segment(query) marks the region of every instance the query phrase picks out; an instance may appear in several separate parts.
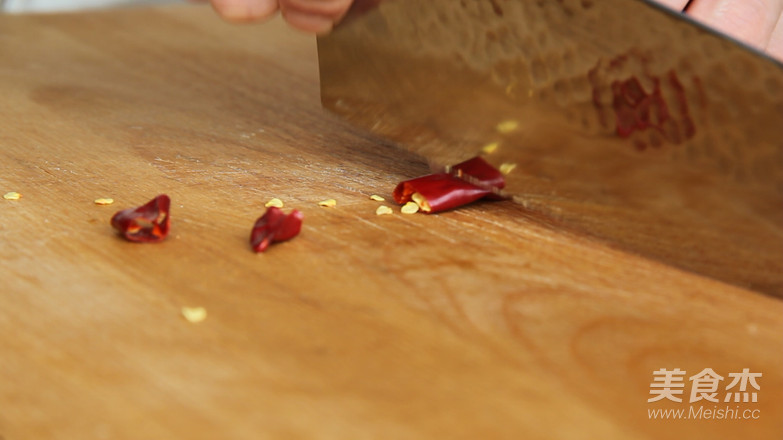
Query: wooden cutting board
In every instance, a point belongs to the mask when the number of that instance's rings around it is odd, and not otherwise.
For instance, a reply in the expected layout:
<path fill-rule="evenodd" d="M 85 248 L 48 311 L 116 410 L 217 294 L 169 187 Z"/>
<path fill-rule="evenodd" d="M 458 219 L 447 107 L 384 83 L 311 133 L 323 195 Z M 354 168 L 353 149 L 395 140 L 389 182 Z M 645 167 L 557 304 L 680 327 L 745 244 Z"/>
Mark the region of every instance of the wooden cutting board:
<path fill-rule="evenodd" d="M 550 438 L 655 439 L 659 438 L 776 439 L 783 435 L 783 307 L 782 300 L 733 287 L 614 250 L 511 203 L 484 203 L 441 215 L 377 216 L 369 194 L 388 195 L 398 181 L 428 172 L 423 161 L 349 127 L 323 111 L 319 104 L 314 38 L 289 30 L 279 21 L 253 27 L 224 24 L 207 7 L 182 6 L 66 15 L 0 16 L 0 193 L 19 191 L 21 200 L 0 202 L 0 439 L 149 439 Z M 116 210 L 141 204 L 161 192 L 172 196 L 172 234 L 163 244 L 143 245 L 127 243 L 113 233 L 108 221 Z M 257 256 L 246 242 L 252 225 L 272 196 L 305 213 L 302 235 Z M 685 370 L 683 402 L 647 402 L 656 369 Z M 650 420 L 650 409 L 734 409 L 747 420 Z M 722 403 L 733 372 L 761 373 L 756 402 Z M 708 368 L 722 376 L 717 402 L 689 402 L 693 376 Z M 193 325 L 180 315 L 182 306 L 206 308 L 207 320 Z M 336 198 L 336 208 L 320 208 L 317 201 Z M 113 206 L 94 205 L 98 197 L 114 197 Z"/>

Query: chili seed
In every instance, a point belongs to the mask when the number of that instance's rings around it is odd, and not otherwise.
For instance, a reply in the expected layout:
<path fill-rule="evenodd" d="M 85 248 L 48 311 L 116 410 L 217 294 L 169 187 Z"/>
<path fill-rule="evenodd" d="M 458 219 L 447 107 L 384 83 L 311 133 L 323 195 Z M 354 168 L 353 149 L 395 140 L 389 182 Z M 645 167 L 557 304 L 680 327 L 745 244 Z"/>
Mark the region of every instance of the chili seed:
<path fill-rule="evenodd" d="M 94 202 L 97 205 L 110 205 L 114 203 L 114 199 L 110 198 L 97 198 L 99 199 L 95 199 Z"/>
<path fill-rule="evenodd" d="M 420 208 L 418 204 L 412 201 L 408 201 L 401 209 L 402 214 L 414 214 L 418 212 Z"/>
<path fill-rule="evenodd" d="M 334 199 L 327 199 L 329 200 L 325 200 L 318 203 L 319 206 L 324 207 L 334 207 L 337 205 L 337 201 Z"/>
<path fill-rule="evenodd" d="M 207 316 L 207 312 L 205 308 L 201 307 L 193 307 L 195 308 L 187 307 L 182 307 L 181 312 L 183 316 L 188 322 L 193 323 L 199 323 L 205 320 Z"/>
<path fill-rule="evenodd" d="M 517 166 L 517 164 L 513 163 L 505 163 L 501 165 L 500 164 L 499 170 L 502 174 L 507 175 L 513 171 Z"/>
<path fill-rule="evenodd" d="M 494 142 L 484 146 L 481 151 L 486 154 L 491 154 L 495 152 L 498 148 L 499 147 L 499 143 L 498 142 Z"/>
<path fill-rule="evenodd" d="M 430 212 L 431 208 L 429 204 L 425 198 L 419 193 L 414 193 L 411 197 L 412 201 L 423 211 L 426 212 Z"/>
<path fill-rule="evenodd" d="M 269 208 L 270 207 L 282 208 L 284 207 L 284 203 L 278 198 L 274 198 L 270 200 L 265 204 L 265 207 Z"/>
<path fill-rule="evenodd" d="M 385 201 L 385 198 L 382 197 L 374 194 L 370 196 L 370 199 L 374 201 L 378 201 L 381 202 Z"/>
<path fill-rule="evenodd" d="M 514 120 L 509 120 L 499 123 L 496 128 L 499 133 L 506 134 L 510 133 L 516 130 L 519 126 L 518 122 Z"/>
<path fill-rule="evenodd" d="M 393 210 L 387 206 L 383 205 L 382 205 L 378 207 L 376 211 L 376 215 L 386 215 L 393 214 Z"/>
<path fill-rule="evenodd" d="M 4 193 L 3 198 L 6 200 L 18 200 L 23 196 L 19 193 L 17 192 L 9 192 L 5 194 Z"/>

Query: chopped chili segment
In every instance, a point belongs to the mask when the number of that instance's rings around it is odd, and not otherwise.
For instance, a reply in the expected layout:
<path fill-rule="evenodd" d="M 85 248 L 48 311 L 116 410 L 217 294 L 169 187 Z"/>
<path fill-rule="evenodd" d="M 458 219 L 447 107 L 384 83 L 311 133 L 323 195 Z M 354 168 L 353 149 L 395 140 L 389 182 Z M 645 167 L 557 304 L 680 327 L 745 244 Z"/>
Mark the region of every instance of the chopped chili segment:
<path fill-rule="evenodd" d="M 253 227 L 250 238 L 250 243 L 254 251 L 258 253 L 263 252 L 267 249 L 270 244 L 288 240 L 299 234 L 302 225 L 303 215 L 300 211 L 294 210 L 289 214 L 285 214 L 280 208 L 274 207 L 269 207 L 265 213 L 258 219 Z"/>
<path fill-rule="evenodd" d="M 145 243 L 153 243 L 163 241 L 169 233 L 170 225 L 170 218 L 169 214 L 170 204 L 170 198 L 164 194 L 156 197 L 143 206 L 122 210 L 115 213 L 111 220 L 111 225 L 120 234 L 129 241 Z"/>
<path fill-rule="evenodd" d="M 460 177 L 468 176 L 469 180 L 478 186 L 491 189 L 499 190 L 505 188 L 505 179 L 502 173 L 496 168 L 480 157 L 475 157 L 451 167 L 452 174 L 456 174 Z"/>
<path fill-rule="evenodd" d="M 398 204 L 405 204 L 412 201 L 424 212 L 429 213 L 438 212 L 458 207 L 488 196 L 497 197 L 495 192 L 505 187 L 505 178 L 498 170 L 481 158 L 477 157 L 448 168 L 450 172 L 432 174 L 402 182 L 393 190 L 393 197 Z"/>

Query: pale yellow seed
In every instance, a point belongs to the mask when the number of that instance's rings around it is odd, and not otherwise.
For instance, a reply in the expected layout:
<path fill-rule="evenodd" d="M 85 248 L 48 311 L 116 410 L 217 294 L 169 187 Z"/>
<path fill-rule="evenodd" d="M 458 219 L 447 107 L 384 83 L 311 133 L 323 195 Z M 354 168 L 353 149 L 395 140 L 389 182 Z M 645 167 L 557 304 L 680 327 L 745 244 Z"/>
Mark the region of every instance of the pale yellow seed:
<path fill-rule="evenodd" d="M 207 316 L 207 312 L 205 308 L 201 307 L 182 307 L 181 312 L 184 318 L 191 323 L 199 323 L 205 320 Z"/>
<path fill-rule="evenodd" d="M 114 203 L 114 199 L 110 198 L 97 198 L 99 199 L 95 199 L 94 202 L 97 205 L 110 205 Z"/>
<path fill-rule="evenodd" d="M 337 205 L 337 201 L 334 199 L 327 199 L 329 200 L 325 200 L 318 203 L 320 207 L 334 207 Z"/>
<path fill-rule="evenodd" d="M 414 193 L 411 197 L 411 198 L 415 204 L 416 203 L 419 208 L 423 211 L 426 212 L 430 212 L 431 208 L 429 204 L 425 198 L 419 193 Z"/>
<path fill-rule="evenodd" d="M 500 165 L 499 170 L 502 174 L 507 175 L 513 171 L 517 166 L 517 164 L 513 163 L 504 163 Z"/>
<path fill-rule="evenodd" d="M 419 205 L 414 202 L 410 201 L 409 201 L 401 208 L 401 212 L 404 214 L 414 214 L 418 212 L 419 210 Z"/>
<path fill-rule="evenodd" d="M 497 132 L 504 134 L 510 133 L 518 129 L 519 125 L 517 121 L 512 120 L 508 120 L 500 123 L 496 126 Z"/>
<path fill-rule="evenodd" d="M 385 198 L 382 197 L 374 194 L 370 196 L 370 199 L 374 201 L 378 201 L 381 202 L 385 201 Z"/>
<path fill-rule="evenodd" d="M 499 147 L 499 143 L 498 142 L 494 142 L 484 146 L 481 151 L 486 154 L 491 154 L 495 152 L 498 148 Z"/>
<path fill-rule="evenodd" d="M 388 215 L 393 214 L 393 210 L 389 207 L 384 205 L 380 205 L 376 210 L 376 215 Z"/>
<path fill-rule="evenodd" d="M 9 192 L 5 194 L 4 193 L 3 198 L 6 200 L 18 200 L 23 196 L 19 193 L 17 192 Z"/>
<path fill-rule="evenodd" d="M 265 204 L 265 207 L 269 208 L 270 207 L 282 208 L 285 206 L 284 205 L 283 201 L 278 198 L 274 198 L 270 200 Z"/>

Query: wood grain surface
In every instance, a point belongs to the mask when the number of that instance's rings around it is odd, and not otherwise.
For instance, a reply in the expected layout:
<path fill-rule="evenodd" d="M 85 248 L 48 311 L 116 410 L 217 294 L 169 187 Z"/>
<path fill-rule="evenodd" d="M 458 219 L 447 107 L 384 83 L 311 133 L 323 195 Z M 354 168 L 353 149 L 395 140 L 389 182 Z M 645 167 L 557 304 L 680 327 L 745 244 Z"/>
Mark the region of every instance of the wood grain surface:
<path fill-rule="evenodd" d="M 207 7 L 182 6 L 66 15 L 0 17 L 0 192 L 19 191 L 21 200 L 0 200 L 0 435 L 1 439 L 401 439 L 405 438 L 580 439 L 779 439 L 783 434 L 783 309 L 782 300 L 737 288 L 612 249 L 511 203 L 485 203 L 435 216 L 376 216 L 372 193 L 388 196 L 397 181 L 427 172 L 425 162 L 350 127 L 324 112 L 319 104 L 314 38 L 291 31 L 278 21 L 259 26 L 233 26 L 220 22 Z M 127 243 L 113 234 L 108 221 L 117 209 L 139 205 L 161 192 L 172 196 L 172 235 L 163 244 L 143 245 Z M 272 196 L 306 214 L 301 236 L 256 256 L 247 243 L 250 228 Z M 649 420 L 649 409 L 728 406 L 760 416 L 749 420 Z M 686 370 L 684 402 L 648 402 L 654 369 Z M 746 368 L 762 374 L 757 403 L 721 403 L 729 375 Z M 691 377 L 709 367 L 722 376 L 720 403 L 688 402 Z M 206 307 L 207 320 L 189 324 L 179 313 L 183 306 Z M 316 202 L 335 197 L 338 207 L 321 209 Z M 113 206 L 95 206 L 98 197 L 114 197 Z"/>

